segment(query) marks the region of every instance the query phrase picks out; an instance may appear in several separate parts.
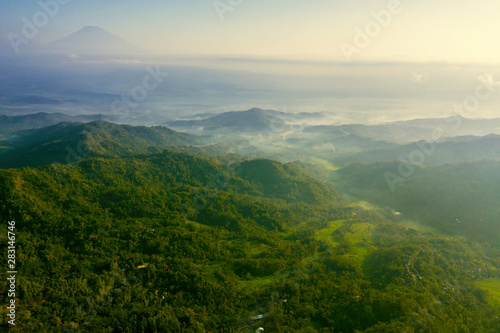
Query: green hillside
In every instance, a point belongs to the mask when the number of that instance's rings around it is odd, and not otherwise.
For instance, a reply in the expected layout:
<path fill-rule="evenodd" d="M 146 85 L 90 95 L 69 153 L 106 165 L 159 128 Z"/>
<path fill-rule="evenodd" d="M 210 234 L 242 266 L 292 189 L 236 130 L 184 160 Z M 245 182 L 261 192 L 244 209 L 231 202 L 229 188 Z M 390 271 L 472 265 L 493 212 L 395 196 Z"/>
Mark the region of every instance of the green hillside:
<path fill-rule="evenodd" d="M 257 185 L 259 190 L 265 195 L 271 197 L 287 199 L 295 202 L 310 203 L 308 204 L 321 202 L 328 203 L 332 205 L 336 204 L 332 197 L 327 195 L 332 192 L 313 177 L 307 176 L 303 173 L 304 168 L 301 164 L 293 163 L 282 164 L 274 161 L 262 159 L 241 162 L 239 166 L 239 176 Z"/>
<path fill-rule="evenodd" d="M 75 165 L 52 165 L 39 168 L 0 170 L 0 215 L 16 222 L 18 281 L 18 324 L 11 332 L 253 332 L 260 326 L 271 332 L 386 332 L 418 331 L 439 332 L 497 332 L 500 322 L 494 315 L 499 309 L 475 282 L 499 278 L 499 250 L 486 245 L 459 239 L 449 239 L 399 226 L 383 210 L 356 203 L 345 203 L 328 187 L 304 174 L 302 166 L 259 160 L 226 164 L 208 157 L 165 151 L 161 153 L 117 158 L 103 157 L 86 159 Z M 8 290 L 5 279 L 0 290 Z"/>
<path fill-rule="evenodd" d="M 441 165 L 428 167 L 414 166 L 415 170 L 411 176 L 406 178 L 400 177 L 399 170 L 401 164 L 396 162 L 391 163 L 353 164 L 338 171 L 338 178 L 342 188 L 354 195 L 399 212 L 404 216 L 417 219 L 422 223 L 435 227 L 449 234 L 460 235 L 486 240 L 492 240 L 496 243 L 500 242 L 500 207 L 497 200 L 500 196 L 500 161 L 494 160 L 482 160 L 471 162 Z M 390 183 L 394 184 L 394 192 L 392 192 Z"/>
<path fill-rule="evenodd" d="M 0 168 L 8 168 L 29 166 L 34 167 L 56 163 L 69 164 L 79 163 L 82 159 L 90 157 L 107 156 L 117 157 L 137 154 L 158 152 L 169 146 L 182 146 L 201 143 L 201 138 L 194 136 L 174 131 L 165 127 L 137 127 L 126 125 L 118 125 L 102 121 L 98 121 L 84 124 L 80 123 L 63 123 L 35 130 L 25 131 L 18 138 L 1 143 L 8 148 L 3 150 L 3 154 L 0 154 Z"/>

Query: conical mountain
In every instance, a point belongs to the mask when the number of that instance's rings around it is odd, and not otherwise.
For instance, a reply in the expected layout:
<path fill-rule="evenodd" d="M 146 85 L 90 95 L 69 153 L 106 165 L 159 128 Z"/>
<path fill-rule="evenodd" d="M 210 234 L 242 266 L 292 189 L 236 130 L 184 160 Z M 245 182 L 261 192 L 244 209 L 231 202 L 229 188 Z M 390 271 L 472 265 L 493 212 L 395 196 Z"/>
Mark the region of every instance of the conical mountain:
<path fill-rule="evenodd" d="M 74 55 L 120 55 L 145 54 L 146 52 L 115 35 L 110 33 L 99 27 L 93 26 L 87 26 L 61 39 L 55 41 L 47 45 L 44 49 L 44 51 L 50 53 Z"/>

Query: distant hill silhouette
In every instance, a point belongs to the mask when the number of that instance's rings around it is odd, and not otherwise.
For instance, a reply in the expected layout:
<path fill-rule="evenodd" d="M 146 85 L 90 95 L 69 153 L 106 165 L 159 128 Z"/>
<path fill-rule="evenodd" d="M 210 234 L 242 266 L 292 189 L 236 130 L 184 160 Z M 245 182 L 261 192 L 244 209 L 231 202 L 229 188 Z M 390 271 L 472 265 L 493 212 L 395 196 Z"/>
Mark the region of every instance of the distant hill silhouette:
<path fill-rule="evenodd" d="M 256 107 L 246 111 L 235 111 L 218 114 L 205 119 L 197 120 L 181 120 L 168 122 L 166 125 L 173 128 L 181 130 L 194 130 L 201 129 L 207 131 L 220 131 L 243 132 L 252 132 L 264 130 L 271 130 L 277 132 L 287 129 L 289 126 L 284 122 L 285 113 L 272 110 L 263 110 Z"/>

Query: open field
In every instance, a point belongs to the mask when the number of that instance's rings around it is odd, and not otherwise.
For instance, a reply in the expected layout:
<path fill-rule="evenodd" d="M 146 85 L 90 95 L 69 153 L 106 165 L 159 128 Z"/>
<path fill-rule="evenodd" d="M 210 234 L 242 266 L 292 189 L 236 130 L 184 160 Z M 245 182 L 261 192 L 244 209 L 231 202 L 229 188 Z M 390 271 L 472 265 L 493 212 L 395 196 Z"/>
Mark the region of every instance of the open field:
<path fill-rule="evenodd" d="M 496 279 L 488 279 L 484 280 L 478 281 L 475 284 L 482 289 L 488 291 L 489 295 L 489 302 L 500 306 L 500 280 Z"/>

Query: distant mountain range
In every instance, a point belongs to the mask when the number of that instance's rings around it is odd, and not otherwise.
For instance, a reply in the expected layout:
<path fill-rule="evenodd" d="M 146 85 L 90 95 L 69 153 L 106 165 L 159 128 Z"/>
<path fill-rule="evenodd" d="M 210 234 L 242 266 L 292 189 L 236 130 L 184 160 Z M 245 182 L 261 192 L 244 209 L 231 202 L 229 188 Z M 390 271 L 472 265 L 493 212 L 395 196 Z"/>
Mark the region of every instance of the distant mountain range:
<path fill-rule="evenodd" d="M 500 119 L 470 119 L 459 116 L 453 116 L 448 118 L 431 118 L 417 119 L 402 121 L 391 122 L 390 124 L 410 127 L 425 128 L 433 128 L 452 129 L 458 132 L 462 130 L 472 131 L 475 130 L 482 133 L 500 130 Z"/>
<path fill-rule="evenodd" d="M 410 144 L 387 148 L 363 151 L 353 154 L 348 154 L 335 158 L 336 163 L 341 164 L 346 164 L 354 162 L 370 162 L 393 161 L 399 160 L 401 156 L 409 161 L 409 155 L 415 152 L 424 157 L 423 161 L 416 161 L 426 165 L 431 165 L 463 161 L 469 161 L 483 159 L 500 159 L 500 135 L 491 134 L 483 137 L 471 136 L 466 136 L 446 138 L 441 142 L 434 144 L 425 141 L 421 141 Z"/>
<path fill-rule="evenodd" d="M 333 139 L 353 134 L 363 137 L 402 144 L 409 143 L 421 140 L 432 140 L 435 132 L 439 131 L 442 137 L 450 137 L 471 135 L 476 136 L 483 136 L 491 134 L 500 134 L 500 119 L 470 119 L 456 116 L 454 117 L 435 119 L 418 119 L 407 121 L 402 121 L 376 125 L 370 125 L 352 124 L 336 126 L 334 125 L 327 125 L 313 126 L 305 128 L 303 132 L 321 135 L 325 139 Z"/>
<path fill-rule="evenodd" d="M 330 125 L 334 114 L 326 112 L 308 113 L 290 113 L 253 108 L 246 111 L 235 111 L 216 114 L 210 113 L 198 114 L 183 120 L 168 121 L 165 125 L 178 130 L 192 132 L 221 132 L 235 134 L 267 130 L 277 133 L 284 132 L 294 127 L 307 135 L 319 136 L 324 141 L 335 140 L 348 137 L 370 139 L 376 141 L 381 141 L 405 144 L 421 140 L 432 140 L 433 132 L 440 130 L 443 137 L 463 136 L 467 135 L 482 136 L 490 134 L 500 134 L 500 119 L 468 119 L 456 116 L 448 118 L 434 119 L 418 119 L 407 121 L 401 121 L 375 125 L 352 124 L 338 125 Z M 323 125 L 308 125 L 313 121 L 317 123 L 326 123 Z"/>
<path fill-rule="evenodd" d="M 437 153 L 427 158 L 425 163 L 432 164 L 486 158 L 500 158 L 498 134 L 500 134 L 500 119 L 467 119 L 458 116 L 438 119 L 419 119 L 375 125 L 352 124 L 340 125 L 306 125 L 312 120 L 317 123 L 331 121 L 333 113 L 301 113 L 297 114 L 254 108 L 246 111 L 215 114 L 200 114 L 193 116 L 194 119 L 180 120 L 168 122 L 166 126 L 191 133 L 222 134 L 226 136 L 253 135 L 263 134 L 266 139 L 264 146 L 257 144 L 262 152 L 274 145 L 281 146 L 284 141 L 288 147 L 313 153 L 334 162 L 343 164 L 355 161 L 391 161 L 396 159 L 402 154 L 408 154 L 415 150 L 415 142 L 424 141 L 432 141 L 436 132 L 441 133 L 441 138 L 455 138 L 439 145 Z"/>
<path fill-rule="evenodd" d="M 99 27 L 93 26 L 87 26 L 61 39 L 55 41 L 45 46 L 42 51 L 46 53 L 64 54 L 71 55 L 123 55 L 146 54 L 146 52 L 115 35 L 110 33 Z"/>
<path fill-rule="evenodd" d="M 202 151 L 206 154 L 221 156 L 230 153 L 246 156 L 274 158 L 283 161 L 317 157 L 338 165 L 361 161 L 368 162 L 393 161 L 406 156 L 432 140 L 433 132 L 440 128 L 443 137 L 436 146 L 436 151 L 425 158 L 424 164 L 434 164 L 481 159 L 500 159 L 500 119 L 478 120 L 454 117 L 443 119 L 421 119 L 370 126 L 361 124 L 308 126 L 303 123 L 312 120 L 326 121 L 331 114 L 319 113 L 303 113 L 297 114 L 254 108 L 246 111 L 198 115 L 194 119 L 173 121 L 166 123 L 172 130 L 166 127 L 135 127 L 94 121 L 103 119 L 103 115 L 81 116 L 71 116 L 59 113 L 39 113 L 22 116 L 0 116 L 0 127 L 3 141 L 0 146 L 1 158 L 0 167 L 29 166 L 35 161 L 46 163 L 64 162 L 68 154 L 67 146 L 74 150 L 92 148 L 84 153 L 93 156 L 117 156 L 125 154 L 138 154 L 154 152 L 165 147 L 174 147 L 179 151 Z M 100 139 L 98 144 L 90 140 L 97 135 Z M 198 145 L 194 148 L 188 145 Z"/>

